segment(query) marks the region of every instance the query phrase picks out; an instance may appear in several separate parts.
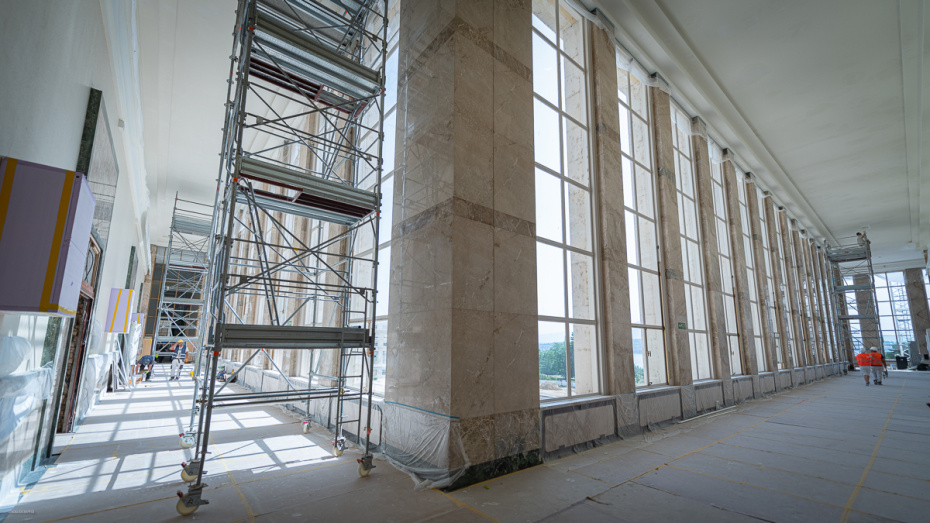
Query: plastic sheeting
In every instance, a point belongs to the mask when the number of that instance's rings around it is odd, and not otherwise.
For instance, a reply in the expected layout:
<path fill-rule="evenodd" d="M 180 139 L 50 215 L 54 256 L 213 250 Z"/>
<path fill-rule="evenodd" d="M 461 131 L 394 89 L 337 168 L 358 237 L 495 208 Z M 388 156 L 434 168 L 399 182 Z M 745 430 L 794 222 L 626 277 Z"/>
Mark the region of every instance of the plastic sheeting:
<path fill-rule="evenodd" d="M 459 419 L 438 414 L 391 402 L 384 402 L 381 407 L 384 432 L 383 457 L 395 467 L 411 476 L 417 489 L 442 488 L 450 486 L 463 475 L 470 465 L 463 442 L 461 424 Z"/>
<path fill-rule="evenodd" d="M 83 380 L 80 385 L 80 392 L 76 412 L 76 419 L 80 421 L 84 420 L 97 401 L 101 391 L 105 389 L 111 366 L 119 360 L 119 351 L 113 351 L 105 354 L 96 354 L 87 357 L 84 366 Z"/>

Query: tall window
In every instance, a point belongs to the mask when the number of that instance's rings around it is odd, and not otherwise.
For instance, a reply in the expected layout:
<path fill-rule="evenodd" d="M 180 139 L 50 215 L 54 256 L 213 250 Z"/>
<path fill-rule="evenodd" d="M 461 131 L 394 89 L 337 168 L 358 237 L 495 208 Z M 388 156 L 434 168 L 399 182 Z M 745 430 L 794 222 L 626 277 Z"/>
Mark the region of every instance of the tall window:
<path fill-rule="evenodd" d="M 687 326 L 692 364 L 692 377 L 696 380 L 713 378 L 713 371 L 706 317 L 706 294 L 704 288 L 704 270 L 700 244 L 700 230 L 697 212 L 696 195 L 696 187 L 692 165 L 691 143 L 690 138 L 691 118 L 673 103 L 671 112 L 672 122 L 672 138 L 674 153 L 676 186 L 679 212 L 680 238 L 683 262 L 683 276 L 687 309 Z"/>
<path fill-rule="evenodd" d="M 388 4 L 388 53 L 385 64 L 384 122 L 383 129 L 381 188 L 381 212 L 379 219 L 377 285 L 377 297 L 375 323 L 375 353 L 373 371 L 373 393 L 383 395 L 385 391 L 387 348 L 387 336 L 389 312 L 390 274 L 394 186 L 396 162 L 396 145 L 398 65 L 398 17 L 400 0 L 390 0 Z M 373 236 L 366 231 L 360 232 L 357 240 L 361 257 L 371 256 L 373 246 Z M 376 154 L 378 138 L 376 131 L 372 131 L 363 137 L 363 143 L 368 144 L 367 150 Z M 377 129 L 377 111 L 369 111 L 362 120 L 366 127 Z M 373 176 L 360 182 L 361 188 L 368 189 L 377 182 Z M 371 270 L 366 264 L 360 264 L 363 270 Z M 360 364 L 359 358 L 353 358 L 354 362 Z M 367 273 L 362 278 L 371 278 Z"/>
<path fill-rule="evenodd" d="M 618 67 L 619 126 L 621 140 L 627 255 L 631 308 L 635 379 L 637 387 L 668 383 L 663 334 L 663 323 L 659 268 L 659 248 L 656 217 L 655 186 L 652 170 L 648 100 L 648 89 L 636 76 L 623 67 Z"/>
<path fill-rule="evenodd" d="M 757 188 L 757 196 L 759 217 L 761 221 L 762 242 L 766 277 L 764 284 L 765 294 L 759 298 L 763 311 L 762 320 L 768 323 L 771 336 L 776 364 L 779 369 L 785 368 L 784 359 L 782 353 L 782 340 L 775 319 L 775 295 L 774 274 L 775 266 L 773 262 L 769 237 L 769 229 L 770 225 L 766 219 L 765 206 L 765 195 L 761 189 Z"/>
<path fill-rule="evenodd" d="M 709 147 L 710 151 L 713 199 L 717 240 L 717 249 L 720 267 L 720 277 L 723 296 L 728 351 L 731 373 L 735 375 L 742 374 L 742 360 L 740 350 L 736 312 L 736 307 L 730 237 L 728 226 L 728 216 L 726 204 L 726 195 L 723 185 L 722 150 L 716 143 L 710 142 Z"/>
<path fill-rule="evenodd" d="M 754 333 L 752 345 L 746 349 L 755 351 L 759 371 L 766 371 L 766 367 L 762 342 L 762 334 L 758 291 L 751 239 L 750 216 L 747 203 L 747 184 L 742 175 L 737 172 L 737 182 L 742 234 L 740 247 L 744 249 L 747 269 L 747 281 L 748 287 L 747 292 L 750 302 L 751 319 Z"/>
<path fill-rule="evenodd" d="M 539 331 L 540 398 L 552 399 L 599 392 L 598 348 L 596 314 L 593 212 L 590 172 L 585 35 L 584 19 L 564 1 L 536 0 L 533 4 L 532 34 L 533 48 L 534 120 L 538 303 Z"/>
<path fill-rule="evenodd" d="M 909 342 L 914 341 L 914 336 L 905 284 L 904 274 L 900 272 L 890 272 L 882 274 L 875 274 L 875 288 L 878 305 L 879 318 L 885 350 L 906 353 Z"/>

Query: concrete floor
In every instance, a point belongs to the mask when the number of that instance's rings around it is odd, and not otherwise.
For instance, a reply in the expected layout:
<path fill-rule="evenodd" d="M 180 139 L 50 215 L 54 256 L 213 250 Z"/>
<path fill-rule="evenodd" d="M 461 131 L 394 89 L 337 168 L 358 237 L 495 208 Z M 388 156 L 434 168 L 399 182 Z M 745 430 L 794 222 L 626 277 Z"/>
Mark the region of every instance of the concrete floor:
<path fill-rule="evenodd" d="M 29 491 L 4 521 L 221 521 L 429 521 L 433 522 L 524 521 L 926 521 L 930 518 L 930 373 L 893 371 L 883 386 L 866 387 L 858 373 L 831 379 L 636 438 L 608 445 L 448 494 L 433 490 L 415 491 L 409 478 L 381 460 L 369 478 L 358 478 L 355 459 L 360 453 L 350 448 L 339 459 L 329 455 L 329 435 L 322 433 L 301 434 L 299 421 L 275 407 L 254 407 L 222 412 L 216 420 L 205 498 L 211 502 L 186 519 L 175 514 L 176 490 L 186 488 L 179 476 L 179 464 L 189 452 L 179 449 L 177 434 L 183 430 L 191 389 L 190 381 L 165 382 L 166 368 L 161 368 L 155 381 L 132 392 L 108 395 L 75 434 L 59 436 L 61 457 Z"/>

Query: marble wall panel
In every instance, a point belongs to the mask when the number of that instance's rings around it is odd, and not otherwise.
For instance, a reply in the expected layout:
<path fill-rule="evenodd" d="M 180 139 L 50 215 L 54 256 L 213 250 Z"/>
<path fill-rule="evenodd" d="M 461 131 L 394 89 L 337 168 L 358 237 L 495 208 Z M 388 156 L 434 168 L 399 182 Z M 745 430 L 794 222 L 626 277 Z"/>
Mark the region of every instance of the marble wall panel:
<path fill-rule="evenodd" d="M 758 372 L 757 356 L 754 347 L 754 331 L 749 293 L 749 284 L 746 254 L 744 247 L 744 238 L 742 230 L 742 217 L 740 209 L 737 184 L 744 184 L 742 173 L 737 173 L 729 151 L 725 150 L 723 168 L 724 188 L 727 202 L 728 222 L 728 230 L 730 238 L 734 281 L 735 285 L 736 311 L 743 374 L 752 375 Z"/>
<path fill-rule="evenodd" d="M 531 34 L 531 16 L 527 16 L 531 11 L 530 0 L 493 0 L 493 18 L 494 22 L 493 39 L 501 51 L 511 56 L 520 64 L 528 68 L 532 68 L 532 48 L 531 39 L 525 36 Z"/>
<path fill-rule="evenodd" d="M 930 326 L 930 307 L 925 286 L 923 281 L 924 277 L 924 269 L 908 269 L 904 271 L 906 289 L 911 320 L 914 333 L 914 338 L 917 343 L 920 354 L 927 354 L 928 350 L 926 338 L 926 333 Z"/>
<path fill-rule="evenodd" d="M 495 252 L 494 239 L 494 229 L 491 225 L 456 216 L 453 219 L 451 245 L 452 250 L 451 269 L 452 282 L 451 305 L 452 309 L 494 311 L 495 294 L 494 289 Z"/>
<path fill-rule="evenodd" d="M 627 268 L 622 164 L 617 97 L 616 52 L 610 35 L 600 28 L 592 28 L 591 48 L 594 66 L 592 70 L 594 129 L 596 168 L 591 184 L 600 196 L 596 201 L 600 226 L 599 250 L 601 265 L 601 293 L 604 305 L 603 324 L 605 354 L 604 369 L 606 393 L 621 394 L 635 391 L 635 370 L 633 364 L 633 355 L 629 290 L 629 273 Z"/>
<path fill-rule="evenodd" d="M 449 385 L 451 392 L 451 415 L 465 419 L 473 417 L 490 415 L 494 412 L 495 396 L 495 358 L 493 340 L 494 312 L 459 309 L 453 309 L 451 349 L 451 381 Z"/>
<path fill-rule="evenodd" d="M 385 399 L 442 414 L 450 414 L 452 401 L 450 388 L 452 355 L 449 349 L 452 343 L 452 309 L 446 308 L 400 314 L 389 323 L 389 342 L 386 356 L 388 368 L 403 369 L 403 372 L 392 372 L 386 383 Z"/>
<path fill-rule="evenodd" d="M 715 381 L 711 384 L 707 384 L 695 386 L 696 411 L 699 413 L 715 410 L 718 406 L 722 407 L 724 403 L 723 389 L 720 382 Z"/>
<path fill-rule="evenodd" d="M 606 404 L 590 408 L 580 407 L 545 416 L 543 422 L 546 438 L 544 451 L 548 453 L 556 451 L 564 447 L 570 447 L 610 436 L 615 433 L 615 413 L 612 405 Z"/>
<path fill-rule="evenodd" d="M 688 324 L 687 311 L 683 273 L 683 254 L 681 250 L 679 220 L 672 134 L 670 97 L 668 93 L 656 87 L 650 87 L 652 104 L 653 140 L 655 151 L 655 164 L 659 222 L 661 229 L 662 237 L 676 240 L 663 242 L 663 258 L 665 265 L 663 276 L 665 285 L 665 301 L 668 326 L 668 383 L 675 385 L 690 385 L 693 381 L 692 374 L 689 338 L 686 330 L 677 328 L 678 324 Z"/>
<path fill-rule="evenodd" d="M 696 116 L 692 121 L 692 147 L 698 218 L 701 234 L 701 250 L 704 267 L 705 285 L 707 292 L 707 322 L 710 338 L 713 367 L 716 379 L 729 379 L 731 375 L 729 348 L 727 339 L 726 320 L 724 305 L 724 296 L 721 283 L 721 277 L 711 169 L 705 122 Z"/>
<path fill-rule="evenodd" d="M 536 314 L 517 314 L 505 312 L 495 312 L 494 317 L 493 332 L 494 368 L 493 373 L 494 379 L 493 390 L 494 412 L 509 412 L 516 411 L 538 402 L 538 377 L 539 373 L 538 358 L 538 326 Z"/>
<path fill-rule="evenodd" d="M 777 360 L 775 356 L 774 340 L 768 319 L 772 297 L 768 295 L 768 288 L 766 284 L 768 276 L 765 262 L 762 225 L 761 217 L 762 213 L 755 183 L 751 181 L 747 184 L 747 204 L 753 253 L 753 263 L 756 275 L 757 294 L 759 301 L 760 320 L 762 333 L 763 352 L 765 357 L 765 368 L 770 371 L 777 368 Z"/>
<path fill-rule="evenodd" d="M 539 407 L 515 411 L 495 413 L 492 417 L 494 424 L 494 459 L 500 459 L 521 454 L 539 449 L 541 445 L 540 438 L 540 412 Z"/>

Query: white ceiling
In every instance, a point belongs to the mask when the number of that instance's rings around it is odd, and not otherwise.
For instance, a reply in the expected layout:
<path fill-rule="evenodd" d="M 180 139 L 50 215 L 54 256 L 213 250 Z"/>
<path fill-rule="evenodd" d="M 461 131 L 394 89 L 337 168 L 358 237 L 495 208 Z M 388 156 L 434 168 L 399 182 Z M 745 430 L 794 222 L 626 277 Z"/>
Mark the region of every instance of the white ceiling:
<path fill-rule="evenodd" d="M 877 263 L 890 267 L 924 265 L 923 252 L 930 240 L 930 21 L 930 6 L 921 0 L 882 1 L 868 0 L 579 0 L 588 7 L 599 7 L 616 25 L 616 37 L 650 72 L 657 71 L 672 85 L 672 94 L 686 109 L 707 121 L 713 138 L 736 152 L 741 167 L 750 172 L 817 238 L 840 243 L 867 225 Z M 152 197 L 151 223 L 153 243 L 165 244 L 175 190 L 184 198 L 211 203 L 214 196 L 236 0 L 139 0 L 140 69 L 148 184 Z"/>
<path fill-rule="evenodd" d="M 930 240 L 930 62 L 930 4 L 917 0 L 888 1 L 846 0 L 777 1 L 765 0 L 581 0 L 590 7 L 599 7 L 617 25 L 616 36 L 650 71 L 657 71 L 671 83 L 673 96 L 709 123 L 717 140 L 736 151 L 741 166 L 752 173 L 817 239 L 843 243 L 865 226 L 873 243 L 873 261 L 888 268 L 925 265 L 923 251 Z"/>

